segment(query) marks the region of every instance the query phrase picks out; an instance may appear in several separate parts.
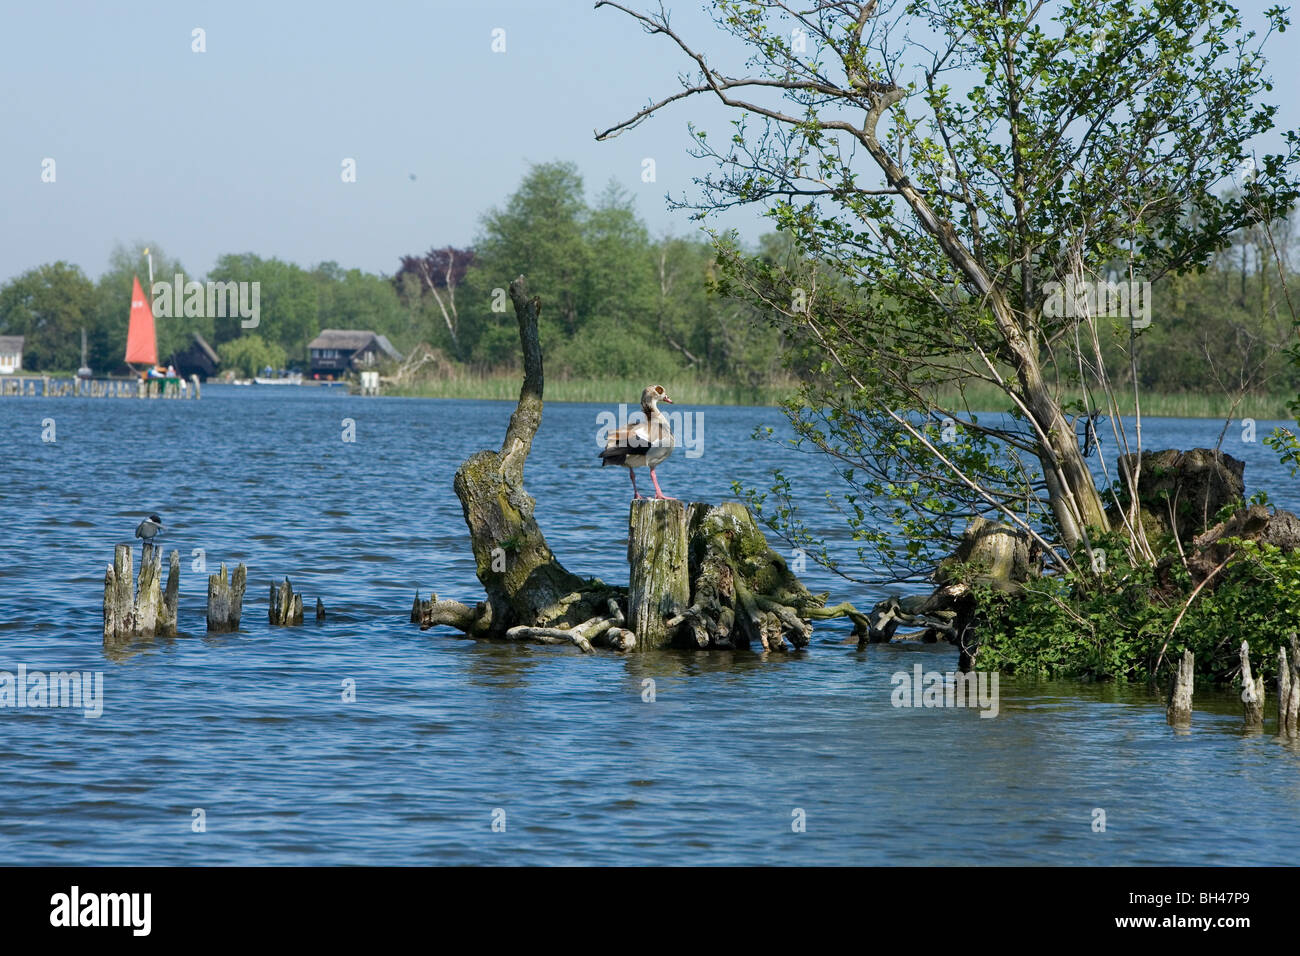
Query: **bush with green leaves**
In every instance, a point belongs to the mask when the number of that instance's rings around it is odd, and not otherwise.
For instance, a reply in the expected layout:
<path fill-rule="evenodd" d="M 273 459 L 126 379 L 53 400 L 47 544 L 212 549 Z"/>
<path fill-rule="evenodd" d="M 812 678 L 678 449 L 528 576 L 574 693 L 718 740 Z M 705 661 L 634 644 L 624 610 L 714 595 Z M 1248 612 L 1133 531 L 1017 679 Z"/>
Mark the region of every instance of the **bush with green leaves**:
<path fill-rule="evenodd" d="M 1229 541 L 1238 553 L 1217 579 L 1193 598 L 1194 585 L 1182 564 L 1176 561 L 1159 570 L 1122 564 L 1101 574 L 1102 586 L 1081 586 L 1074 576 L 1052 576 L 1033 581 L 1021 595 L 1011 596 L 985 589 L 979 592 L 977 668 L 1059 679 L 1140 681 L 1164 677 L 1186 647 L 1195 654 L 1197 675 L 1218 683 L 1229 683 L 1236 677 L 1240 641 L 1249 641 L 1256 674 L 1274 675 L 1277 652 L 1291 632 L 1300 631 L 1300 552 L 1285 553 L 1272 546 L 1249 541 Z M 1120 550 L 1109 550 L 1108 559 L 1120 559 Z"/>

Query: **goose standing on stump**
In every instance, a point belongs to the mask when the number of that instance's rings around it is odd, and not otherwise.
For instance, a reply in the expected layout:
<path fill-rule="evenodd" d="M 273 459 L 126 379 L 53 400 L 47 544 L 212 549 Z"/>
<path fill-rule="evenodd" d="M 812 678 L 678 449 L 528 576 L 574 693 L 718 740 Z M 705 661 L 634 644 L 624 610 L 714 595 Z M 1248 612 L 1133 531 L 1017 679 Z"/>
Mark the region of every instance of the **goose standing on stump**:
<path fill-rule="evenodd" d="M 663 494 L 657 482 L 655 468 L 669 457 L 675 442 L 667 419 L 658 408 L 658 402 L 673 403 L 662 386 L 654 385 L 646 388 L 641 395 L 641 407 L 646 420 L 613 431 L 608 435 L 605 449 L 599 453 L 603 467 L 607 465 L 621 465 L 629 468 L 635 499 L 643 499 L 636 486 L 635 467 L 648 467 L 655 492 L 655 499 L 676 500 Z"/>

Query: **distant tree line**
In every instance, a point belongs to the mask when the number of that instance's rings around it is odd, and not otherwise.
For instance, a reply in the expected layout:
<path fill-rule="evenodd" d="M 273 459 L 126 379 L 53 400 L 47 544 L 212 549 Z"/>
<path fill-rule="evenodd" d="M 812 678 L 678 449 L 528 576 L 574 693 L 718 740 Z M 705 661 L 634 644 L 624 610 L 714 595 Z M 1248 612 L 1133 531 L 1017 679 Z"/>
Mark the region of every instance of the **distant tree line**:
<path fill-rule="evenodd" d="M 306 366 L 306 345 L 322 328 L 368 328 L 385 335 L 404 353 L 425 342 L 465 368 L 485 372 L 514 368 L 518 349 L 515 321 L 504 292 L 513 276 L 523 273 L 543 302 L 542 337 L 550 376 L 660 380 L 694 377 L 755 387 L 799 372 L 817 356 L 790 348 L 767 314 L 748 302 L 715 294 L 716 250 L 706 238 L 652 237 L 628 193 L 612 183 L 591 203 L 574 164 L 559 162 L 534 165 L 514 194 L 499 208 L 486 212 L 473 249 L 445 245 L 402 257 L 392 277 L 324 262 L 310 268 L 249 253 L 222 255 L 206 277 L 192 274 L 152 243 L 155 280 L 260 282 L 260 323 L 243 329 L 239 316 L 158 318 L 156 324 L 160 360 L 186 345 L 197 331 L 222 355 L 222 366 L 247 374 L 266 366 Z M 1137 374 L 1143 387 L 1158 392 L 1221 391 L 1249 383 L 1253 392 L 1293 393 L 1300 389 L 1300 369 L 1288 363 L 1282 348 L 1294 333 L 1276 308 L 1283 290 L 1262 235 L 1242 234 L 1203 274 L 1178 277 L 1156 285 L 1152 325 L 1142 336 Z M 96 281 L 65 260 L 38 266 L 0 285 L 0 333 L 26 336 L 24 366 L 27 370 L 72 372 L 80 365 L 81 329 L 88 333 L 88 364 L 97 375 L 121 370 L 133 275 L 148 284 L 141 243 L 114 249 L 107 269 Z M 773 233 L 760 239 L 758 255 L 777 261 L 793 254 L 787 238 Z M 1126 344 L 1124 330 L 1117 328 L 1115 349 Z"/>

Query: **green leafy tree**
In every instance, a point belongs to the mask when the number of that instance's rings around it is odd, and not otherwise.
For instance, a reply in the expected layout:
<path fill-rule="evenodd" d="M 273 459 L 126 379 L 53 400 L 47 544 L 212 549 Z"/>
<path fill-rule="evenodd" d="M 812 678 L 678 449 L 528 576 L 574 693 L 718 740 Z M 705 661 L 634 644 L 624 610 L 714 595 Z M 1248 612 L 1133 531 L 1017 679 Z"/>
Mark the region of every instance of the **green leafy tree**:
<path fill-rule="evenodd" d="M 677 203 L 702 215 L 739 206 L 757 206 L 794 240 L 797 253 L 781 263 L 754 257 L 718 236 L 722 292 L 748 300 L 778 319 L 812 375 L 787 408 L 798 442 L 834 457 L 848 486 L 843 499 L 851 527 L 872 560 L 905 575 L 935 564 L 973 515 L 993 515 L 1032 534 L 1049 562 L 1070 566 L 1114 524 L 1134 562 L 1155 560 L 1144 533 L 1116 493 L 1111 513 L 1079 440 L 1076 414 L 1099 408 L 1111 413 L 1121 448 L 1139 448 L 1136 436 L 1120 433 L 1117 393 L 1099 343 L 1112 319 L 1071 295 L 1065 309 L 1055 283 L 1099 283 L 1116 263 L 1122 279 L 1149 282 L 1203 267 L 1237 230 L 1284 215 L 1300 193 L 1294 173 L 1300 136 L 1284 133 L 1285 153 L 1261 157 L 1248 177 L 1240 175 L 1252 139 L 1271 128 L 1276 108 L 1258 101 L 1271 87 L 1259 35 L 1245 29 L 1235 8 L 1218 0 L 1160 0 L 1144 7 L 1121 0 L 1043 3 L 1026 0 L 921 0 L 892 4 L 838 2 L 799 9 L 779 0 L 718 0 L 711 12 L 718 30 L 744 46 L 748 59 L 736 69 L 679 33 L 662 12 L 639 13 L 609 1 L 684 56 L 683 87 L 598 136 L 609 139 L 682 98 L 717 98 L 734 116 L 730 135 L 721 141 L 695 129 L 695 155 L 716 167 L 698 179 L 698 196 Z M 999 392 L 1010 419 L 979 418 L 961 396 L 971 382 Z M 1264 14 L 1270 32 L 1288 25 L 1276 6 Z M 1142 332 L 1128 317 L 1127 355 Z M 1085 392 L 1086 405 L 1069 405 L 1074 390 Z M 1109 481 L 1117 463 L 1101 460 Z"/>
<path fill-rule="evenodd" d="M 319 298 L 317 285 L 307 271 L 296 265 L 275 258 L 265 259 L 250 253 L 222 255 L 208 276 L 208 280 L 224 282 L 259 282 L 259 323 L 255 330 L 258 336 L 281 346 L 291 361 L 301 362 L 306 360 L 306 345 L 320 330 L 318 322 Z M 215 343 L 224 357 L 221 344 L 253 330 L 244 328 L 240 316 L 213 319 Z"/>
<path fill-rule="evenodd" d="M 481 238 L 475 243 L 476 262 L 466 275 L 466 290 L 461 307 L 472 326 L 461 333 L 469 355 L 481 362 L 491 362 L 516 351 L 514 319 L 509 315 L 503 291 L 517 274 L 527 274 L 531 287 L 546 305 L 541 317 L 540 329 L 543 345 L 574 334 L 579 327 L 584 280 L 589 267 L 589 249 L 583 232 L 588 210 L 584 197 L 582 179 L 573 163 L 558 162 L 533 165 L 520 186 L 501 208 L 491 210 L 483 217 Z"/>
<path fill-rule="evenodd" d="M 403 307 L 390 278 L 354 269 L 344 271 L 333 263 L 325 263 L 316 267 L 310 275 L 317 286 L 318 308 L 314 332 L 323 328 L 368 329 L 386 335 L 399 350 L 409 350 L 418 340 L 417 330 L 412 324 L 410 311 Z"/>
<path fill-rule="evenodd" d="M 94 285 L 77 266 L 61 261 L 33 268 L 0 287 L 0 334 L 25 336 L 23 363 L 26 370 L 69 372 L 80 366 L 80 331 L 91 323 L 94 303 Z"/>
<path fill-rule="evenodd" d="M 248 378 L 262 374 L 265 368 L 279 369 L 285 367 L 287 357 L 285 349 L 277 342 L 270 342 L 255 334 L 246 334 L 223 342 L 220 354 L 223 368 L 236 371 L 241 377 Z"/>

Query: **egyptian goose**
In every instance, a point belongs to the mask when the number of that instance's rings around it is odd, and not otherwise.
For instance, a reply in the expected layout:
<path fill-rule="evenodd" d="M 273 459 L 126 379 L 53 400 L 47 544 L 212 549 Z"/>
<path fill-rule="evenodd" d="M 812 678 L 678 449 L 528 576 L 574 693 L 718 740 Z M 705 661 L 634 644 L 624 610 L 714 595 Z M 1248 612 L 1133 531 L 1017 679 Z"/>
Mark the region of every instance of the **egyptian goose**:
<path fill-rule="evenodd" d="M 603 467 L 607 465 L 621 465 L 627 467 L 631 477 L 635 499 L 644 498 L 637 489 L 634 468 L 648 466 L 655 489 L 655 499 L 676 500 L 663 494 L 657 482 L 655 468 L 669 457 L 675 442 L 667 419 L 657 407 L 660 401 L 672 404 L 663 387 L 656 385 L 646 387 L 641 396 L 641 407 L 646 420 L 609 432 L 604 450 L 599 453 Z"/>

